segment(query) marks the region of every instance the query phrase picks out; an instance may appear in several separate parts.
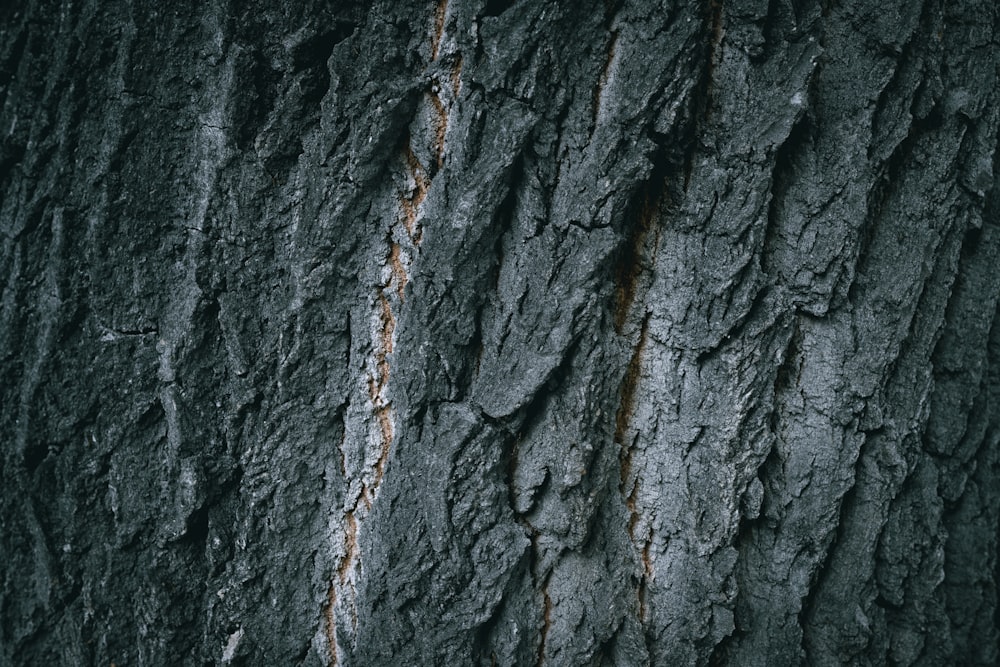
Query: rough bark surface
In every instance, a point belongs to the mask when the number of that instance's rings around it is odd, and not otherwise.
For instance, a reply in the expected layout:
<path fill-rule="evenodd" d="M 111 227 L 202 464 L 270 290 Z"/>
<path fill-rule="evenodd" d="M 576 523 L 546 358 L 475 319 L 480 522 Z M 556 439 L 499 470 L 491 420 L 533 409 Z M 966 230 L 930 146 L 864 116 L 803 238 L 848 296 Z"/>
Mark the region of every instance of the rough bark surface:
<path fill-rule="evenodd" d="M 996 160 L 1000 86 L 1000 10 L 992 0 L 708 0 L 703 2 L 487 0 L 323 2 L 37 0 L 0 7 L 0 664 L 606 665 L 994 664 L 998 661 L 997 555 L 1000 502 L 1000 183 Z"/>

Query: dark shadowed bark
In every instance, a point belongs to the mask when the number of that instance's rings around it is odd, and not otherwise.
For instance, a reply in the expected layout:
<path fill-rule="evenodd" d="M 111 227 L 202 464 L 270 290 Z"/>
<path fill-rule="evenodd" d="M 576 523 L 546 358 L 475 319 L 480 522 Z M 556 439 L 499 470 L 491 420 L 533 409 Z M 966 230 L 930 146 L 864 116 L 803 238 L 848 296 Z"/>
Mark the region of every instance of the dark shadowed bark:
<path fill-rule="evenodd" d="M 739 0 L 671 1 L 445 0 L 422 2 L 29 0 L 0 7 L 0 663 L 15 665 L 685 665 L 996 664 L 1000 485 L 1000 191 L 996 158 L 1000 87 L 1000 11 L 993 0 Z"/>

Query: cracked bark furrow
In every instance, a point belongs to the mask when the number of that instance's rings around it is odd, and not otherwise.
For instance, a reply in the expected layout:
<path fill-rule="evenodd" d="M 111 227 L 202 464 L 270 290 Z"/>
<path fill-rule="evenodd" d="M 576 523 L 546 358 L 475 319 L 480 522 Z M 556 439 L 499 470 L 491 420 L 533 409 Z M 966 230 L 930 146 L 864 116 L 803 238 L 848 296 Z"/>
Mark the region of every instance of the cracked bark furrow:
<path fill-rule="evenodd" d="M 403 221 L 408 237 L 415 245 L 419 245 L 422 234 L 418 220 L 421 205 L 426 198 L 430 183 L 426 170 L 414 154 L 409 143 L 406 148 L 405 157 L 409 172 L 408 176 L 412 181 L 412 189 L 409 193 L 404 192 L 401 197 L 401 206 L 403 214 Z M 402 301 L 402 285 L 400 291 L 400 297 Z M 398 244 L 394 249 L 398 248 Z"/>
<path fill-rule="evenodd" d="M 615 417 L 616 422 L 614 442 L 621 446 L 619 486 L 629 513 L 628 526 L 628 534 L 640 555 L 642 567 L 637 593 L 639 605 L 639 621 L 644 624 L 646 616 L 645 592 L 647 581 L 653 574 L 653 565 L 650 555 L 652 537 L 647 529 L 647 535 L 640 537 L 637 533 L 637 527 L 642 516 L 637 504 L 640 484 L 644 483 L 638 475 L 633 473 L 634 440 L 638 436 L 628 428 L 635 408 L 634 404 L 640 384 L 643 350 L 647 342 L 649 317 L 643 319 L 639 335 L 639 339 L 622 383 L 621 402 Z"/>
<path fill-rule="evenodd" d="M 543 600 L 542 611 L 543 609 L 541 626 L 539 634 L 538 654 L 536 664 L 540 666 L 545 663 L 545 651 L 546 641 L 552 622 L 552 601 L 548 591 L 549 574 L 545 580 L 541 586 L 541 591 Z"/>

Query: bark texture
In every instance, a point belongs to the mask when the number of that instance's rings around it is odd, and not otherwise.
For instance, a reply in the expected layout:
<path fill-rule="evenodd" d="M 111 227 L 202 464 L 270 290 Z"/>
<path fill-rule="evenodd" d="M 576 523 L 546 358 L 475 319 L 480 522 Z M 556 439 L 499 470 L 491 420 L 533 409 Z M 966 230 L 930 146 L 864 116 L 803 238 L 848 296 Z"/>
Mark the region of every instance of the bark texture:
<path fill-rule="evenodd" d="M 0 664 L 602 665 L 996 664 L 1000 487 L 1000 183 L 996 160 L 1000 86 L 1000 10 L 993 0 L 709 0 L 700 2 L 508 0 L 337 2 L 38 0 L 0 7 L 0 578 Z"/>

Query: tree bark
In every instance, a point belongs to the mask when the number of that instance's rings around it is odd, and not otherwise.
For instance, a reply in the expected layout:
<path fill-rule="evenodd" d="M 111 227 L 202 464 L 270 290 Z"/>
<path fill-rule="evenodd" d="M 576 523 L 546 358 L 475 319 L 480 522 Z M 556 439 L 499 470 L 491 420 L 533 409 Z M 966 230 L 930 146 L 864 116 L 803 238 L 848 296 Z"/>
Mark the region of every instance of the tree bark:
<path fill-rule="evenodd" d="M 0 659 L 3 664 L 603 665 L 996 664 L 1000 488 L 1000 184 L 996 160 L 1000 86 L 1000 9 L 990 0 L 661 1 L 445 0 L 414 2 L 32 0 L 0 8 L 0 439 L 2 449 Z"/>

